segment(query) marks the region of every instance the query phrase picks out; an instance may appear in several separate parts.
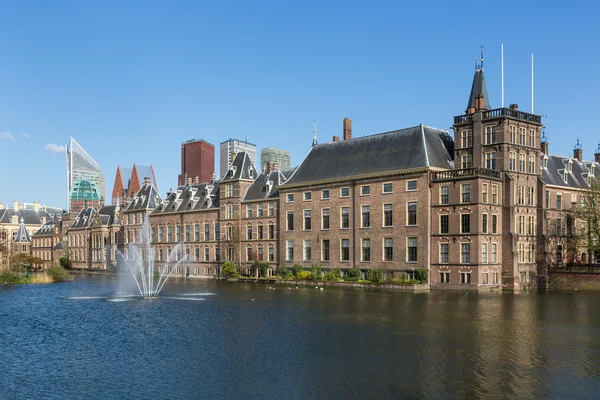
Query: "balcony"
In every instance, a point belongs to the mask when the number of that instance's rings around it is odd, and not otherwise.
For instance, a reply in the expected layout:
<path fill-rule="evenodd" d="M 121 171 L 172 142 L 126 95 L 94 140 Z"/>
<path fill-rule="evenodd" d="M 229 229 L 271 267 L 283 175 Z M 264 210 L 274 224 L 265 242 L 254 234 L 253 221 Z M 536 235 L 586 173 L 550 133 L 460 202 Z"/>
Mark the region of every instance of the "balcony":
<path fill-rule="evenodd" d="M 432 181 L 436 182 L 454 180 L 460 179 L 483 178 L 499 180 L 503 179 L 502 178 L 502 174 L 500 171 L 478 167 L 473 167 L 475 168 L 458 169 L 443 171 L 434 172 L 432 175 Z"/>
<path fill-rule="evenodd" d="M 506 108 L 499 108 L 482 112 L 482 120 L 486 120 L 503 117 L 507 117 L 512 118 L 523 121 L 539 124 L 541 124 L 541 116 L 520 111 L 514 109 Z M 454 125 L 459 124 L 471 122 L 473 121 L 473 114 L 465 114 L 467 115 L 455 116 L 454 119 Z"/>

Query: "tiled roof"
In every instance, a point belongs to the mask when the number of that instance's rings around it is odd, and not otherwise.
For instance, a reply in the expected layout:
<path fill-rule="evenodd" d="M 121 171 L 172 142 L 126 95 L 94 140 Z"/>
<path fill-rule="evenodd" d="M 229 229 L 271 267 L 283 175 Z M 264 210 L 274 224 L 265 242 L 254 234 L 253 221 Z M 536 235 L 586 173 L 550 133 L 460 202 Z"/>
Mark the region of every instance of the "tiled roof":
<path fill-rule="evenodd" d="M 78 215 L 75 219 L 71 229 L 75 229 L 86 228 L 90 226 L 93 218 L 96 212 L 93 208 L 89 207 L 91 208 L 86 208 L 80 211 Z"/>
<path fill-rule="evenodd" d="M 279 192 L 278 187 L 287 181 L 296 168 L 284 171 L 274 170 L 267 175 L 266 172 L 261 173 L 248 189 L 243 200 L 248 201 L 275 198 L 279 198 Z"/>
<path fill-rule="evenodd" d="M 483 95 L 484 100 L 483 109 L 491 109 L 490 105 L 489 100 L 483 69 L 476 69 L 473 80 L 472 87 L 470 94 L 467 108 L 476 108 L 476 96 L 479 94 Z"/>
<path fill-rule="evenodd" d="M 139 211 L 152 210 L 156 208 L 162 201 L 161 197 L 153 184 L 148 185 L 144 184 L 138 192 L 137 192 L 124 211 L 126 212 L 135 211 Z"/>
<path fill-rule="evenodd" d="M 25 225 L 25 222 L 23 218 L 21 218 L 19 227 L 16 233 L 15 237 L 14 242 L 27 243 L 31 242 L 31 239 Z"/>
<path fill-rule="evenodd" d="M 51 217 L 46 211 L 40 210 L 37 212 L 31 209 L 23 209 L 16 211 L 12 208 L 5 208 L 0 210 L 0 223 L 4 223 L 8 224 L 12 222 L 12 216 L 16 215 L 19 222 L 23 218 L 26 225 L 42 225 L 42 218 L 45 218 L 47 222 Z"/>
<path fill-rule="evenodd" d="M 47 222 L 33 235 L 34 237 L 47 235 L 51 235 L 55 232 L 54 231 L 55 224 L 53 220 Z"/>
<path fill-rule="evenodd" d="M 257 176 L 257 172 L 249 156 L 246 152 L 241 152 L 236 154 L 236 156 L 226 174 L 221 180 L 223 182 L 239 180 L 239 179 L 252 180 L 256 179 Z"/>
<path fill-rule="evenodd" d="M 595 162 L 587 161 L 580 162 L 576 159 L 557 155 L 542 156 L 547 159 L 547 167 L 542 167 L 542 182 L 549 185 L 561 186 L 567 188 L 590 189 L 587 179 L 591 172 L 595 176 L 600 175 L 600 164 Z M 565 171 L 569 171 L 569 162 L 571 171 L 566 174 L 567 179 L 565 183 Z"/>
<path fill-rule="evenodd" d="M 355 138 L 350 140 L 326 143 L 313 146 L 306 157 L 290 178 L 283 186 L 291 185 L 306 184 L 313 182 L 348 179 L 355 177 L 398 172 L 404 170 L 432 167 L 448 169 L 453 168 L 452 156 L 454 143 L 448 132 L 438 129 L 421 125 L 415 127 L 379 134 Z"/>
<path fill-rule="evenodd" d="M 167 213 L 198 210 L 211 209 L 219 208 L 219 203 L 220 187 L 219 182 L 206 183 L 190 185 L 185 185 L 178 188 L 174 191 L 168 193 L 166 198 L 159 204 L 151 214 L 154 215 L 163 213 Z"/>

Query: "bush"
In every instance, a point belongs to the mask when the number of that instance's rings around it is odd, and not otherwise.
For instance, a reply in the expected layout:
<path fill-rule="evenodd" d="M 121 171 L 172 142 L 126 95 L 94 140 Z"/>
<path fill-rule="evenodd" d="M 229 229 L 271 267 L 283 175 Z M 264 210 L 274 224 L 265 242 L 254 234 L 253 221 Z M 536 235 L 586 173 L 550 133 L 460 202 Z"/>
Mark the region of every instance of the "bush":
<path fill-rule="evenodd" d="M 302 280 L 307 280 L 311 273 L 309 271 L 301 270 L 296 277 L 297 279 Z"/>
<path fill-rule="evenodd" d="M 309 280 L 318 280 L 322 279 L 322 275 L 323 275 L 321 266 L 312 266 L 311 271 L 308 277 L 306 278 Z"/>
<path fill-rule="evenodd" d="M 339 269 L 335 268 L 334 269 L 330 269 L 325 275 L 325 280 L 328 281 L 341 281 L 341 274 Z"/>
<path fill-rule="evenodd" d="M 230 261 L 226 261 L 222 266 L 221 271 L 221 275 L 225 277 L 234 277 L 238 275 L 237 269 L 236 265 L 232 262 Z"/>
<path fill-rule="evenodd" d="M 427 283 L 428 275 L 428 270 L 426 269 L 418 269 L 414 271 L 414 280 L 419 281 L 416 283 Z"/>
<path fill-rule="evenodd" d="M 294 276 L 292 272 L 289 267 L 285 266 L 280 266 L 277 271 L 279 276 L 284 279 L 292 279 Z"/>
<path fill-rule="evenodd" d="M 55 282 L 60 282 L 65 281 L 72 280 L 72 278 L 67 271 L 63 267 L 58 265 L 54 265 L 54 266 L 49 267 L 46 272 L 47 275 Z"/>
<path fill-rule="evenodd" d="M 65 269 L 66 270 L 71 270 L 72 268 L 72 264 L 69 258 L 65 257 L 61 257 L 59 261 L 61 267 Z"/>
<path fill-rule="evenodd" d="M 300 274 L 304 271 L 302 266 L 295 264 L 292 268 L 292 270 L 294 277 L 298 278 Z"/>
<path fill-rule="evenodd" d="M 351 268 L 346 271 L 346 274 L 344 278 L 345 281 L 357 282 L 361 277 L 361 270 L 357 268 Z"/>
<path fill-rule="evenodd" d="M 269 267 L 269 263 L 265 262 L 261 262 L 259 267 L 260 271 L 260 276 L 265 277 L 267 277 Z"/>
<path fill-rule="evenodd" d="M 385 275 L 383 270 L 379 269 L 369 269 L 367 272 L 367 280 L 374 283 L 380 283 L 385 282 Z"/>

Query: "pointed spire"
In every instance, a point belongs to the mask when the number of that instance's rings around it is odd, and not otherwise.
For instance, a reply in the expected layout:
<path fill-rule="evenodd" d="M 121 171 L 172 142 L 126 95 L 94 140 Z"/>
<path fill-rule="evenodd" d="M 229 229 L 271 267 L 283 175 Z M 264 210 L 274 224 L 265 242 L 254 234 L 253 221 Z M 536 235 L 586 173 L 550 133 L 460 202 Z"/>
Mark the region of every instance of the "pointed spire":
<path fill-rule="evenodd" d="M 313 141 L 312 145 L 314 146 L 318 144 L 317 140 L 316 131 L 316 121 L 314 121 L 313 132 Z"/>
<path fill-rule="evenodd" d="M 480 56 L 480 64 L 475 63 L 476 68 L 473 81 L 466 112 L 470 114 L 479 109 L 489 110 L 491 108 L 487 91 L 483 69 L 483 63 L 484 59 L 483 54 L 483 44 L 479 47 L 481 51 Z"/>
<path fill-rule="evenodd" d="M 27 242 L 31 242 L 31 239 L 27 230 L 25 226 L 25 222 L 23 217 L 21 216 L 19 228 L 18 229 L 15 236 L 15 242 L 21 242 L 19 243 Z"/>

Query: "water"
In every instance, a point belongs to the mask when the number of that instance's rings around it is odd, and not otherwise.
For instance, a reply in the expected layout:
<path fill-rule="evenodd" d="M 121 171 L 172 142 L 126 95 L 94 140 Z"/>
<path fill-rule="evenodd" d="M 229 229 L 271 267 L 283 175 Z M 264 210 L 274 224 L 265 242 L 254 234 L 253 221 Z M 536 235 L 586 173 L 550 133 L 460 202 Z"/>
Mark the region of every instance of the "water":
<path fill-rule="evenodd" d="M 397 399 L 483 398 L 532 399 L 597 398 L 600 390 L 600 293 L 507 294 L 435 292 L 419 294 L 340 289 L 288 288 L 278 284 L 275 291 L 262 284 L 169 281 L 158 299 L 112 302 L 116 281 L 109 277 L 81 277 L 74 282 L 49 285 L 0 286 L 0 356 L 3 381 L 0 397 L 6 399 Z"/>

